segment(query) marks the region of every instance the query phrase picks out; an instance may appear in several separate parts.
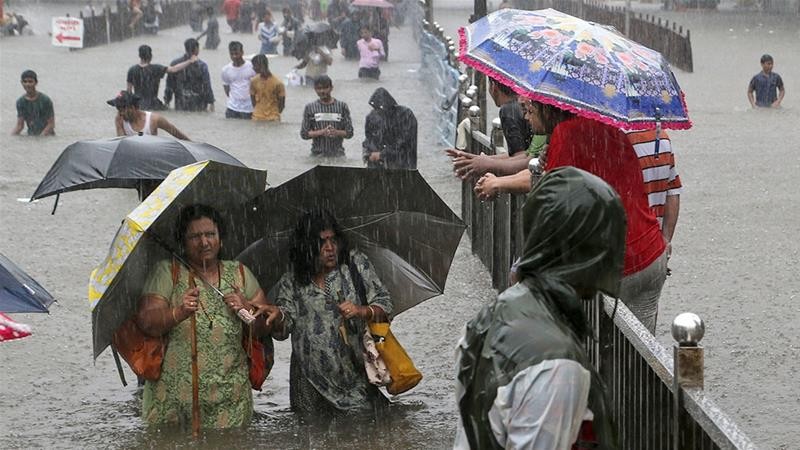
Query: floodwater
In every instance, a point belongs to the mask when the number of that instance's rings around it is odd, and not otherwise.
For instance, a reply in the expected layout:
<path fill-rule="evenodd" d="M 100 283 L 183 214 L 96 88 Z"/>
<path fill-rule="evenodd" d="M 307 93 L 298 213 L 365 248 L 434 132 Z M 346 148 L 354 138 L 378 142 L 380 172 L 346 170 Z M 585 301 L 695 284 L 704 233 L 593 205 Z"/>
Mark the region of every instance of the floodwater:
<path fill-rule="evenodd" d="M 4 135 L 15 125 L 14 100 L 23 93 L 17 77 L 28 67 L 39 73 L 39 89 L 54 99 L 57 136 L 49 138 L 4 137 L 0 157 L 0 251 L 31 273 L 59 299 L 49 315 L 17 314 L 15 318 L 34 327 L 34 336 L 0 346 L 0 440 L 5 448 L 190 447 L 221 448 L 447 448 L 452 442 L 456 417 L 452 391 L 452 351 L 463 324 L 493 295 L 488 275 L 470 253 L 467 238 L 458 250 L 445 294 L 400 315 L 392 327 L 426 377 L 417 388 L 398 398 L 386 417 L 358 417 L 325 425 L 299 423 L 288 408 L 288 344 L 278 343 L 276 364 L 263 392 L 255 393 L 256 417 L 247 429 L 223 432 L 206 431 L 198 444 L 184 431 L 147 430 L 141 423 L 135 387 L 122 387 L 109 352 L 92 361 L 90 311 L 86 297 L 88 273 L 103 258 L 122 217 L 137 205 L 134 191 L 98 190 L 64 194 L 56 214 L 51 216 L 52 198 L 30 204 L 17 200 L 28 197 L 64 147 L 77 140 L 113 136 L 115 111 L 104 102 L 125 86 L 126 67 L 137 62 L 137 46 L 146 42 L 154 48 L 154 62 L 166 63 L 182 53 L 182 40 L 192 35 L 187 27 L 165 30 L 158 35 L 80 51 L 50 47 L 45 31 L 49 16 L 78 9 L 35 5 L 28 8 L 38 35 L 0 40 L 0 130 Z M 800 439 L 796 412 L 800 410 L 800 386 L 796 381 L 800 365 L 800 283 L 796 278 L 800 244 L 796 236 L 800 217 L 794 179 L 800 171 L 800 101 L 800 27 L 796 18 L 736 14 L 683 13 L 670 15 L 693 30 L 695 73 L 677 72 L 696 126 L 692 130 L 672 133 L 685 190 L 668 281 L 662 297 L 658 338 L 671 346 L 668 324 L 678 312 L 693 311 L 706 320 L 706 387 L 714 399 L 763 448 L 792 448 Z M 201 51 L 200 57 L 209 64 L 217 100 L 215 114 L 166 112 L 166 117 L 192 139 L 219 145 L 250 166 L 267 169 L 270 184 L 284 182 L 319 162 L 309 156 L 310 143 L 299 138 L 302 106 L 316 97 L 312 89 L 290 87 L 282 123 L 261 125 L 224 119 L 224 97 L 218 72 L 228 60 L 225 44 L 234 38 L 244 41 L 246 54 L 258 51 L 255 35 L 230 35 L 222 20 L 223 42 L 217 51 Z M 457 212 L 460 191 L 430 125 L 435 117 L 431 97 L 417 74 L 419 56 L 408 27 L 392 30 L 389 62 L 382 66 L 383 78 L 379 83 L 358 81 L 356 64 L 337 55 L 329 73 L 334 80 L 334 96 L 349 103 L 357 133 L 346 144 L 347 158 L 326 163 L 358 166 L 368 97 L 377 86 L 385 86 L 400 102 L 413 108 L 420 123 L 419 170 Z M 758 59 L 763 52 L 772 53 L 786 84 L 787 96 L 782 111 L 750 111 L 745 95 L 746 82 L 759 70 Z M 437 1 L 437 18 L 451 36 L 470 14 L 456 1 Z M 269 60 L 274 73 L 283 76 L 296 61 L 280 57 Z"/>

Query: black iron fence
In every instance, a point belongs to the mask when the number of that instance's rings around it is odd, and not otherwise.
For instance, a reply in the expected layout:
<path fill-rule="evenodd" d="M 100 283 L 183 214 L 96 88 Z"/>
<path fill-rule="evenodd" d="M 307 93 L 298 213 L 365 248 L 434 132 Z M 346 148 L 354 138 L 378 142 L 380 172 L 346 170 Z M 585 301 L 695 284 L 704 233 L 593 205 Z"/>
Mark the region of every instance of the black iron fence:
<path fill-rule="evenodd" d="M 133 18 L 132 13 L 125 4 L 120 4 L 115 12 L 108 6 L 91 16 L 80 15 L 84 23 L 84 33 L 83 42 L 85 48 L 102 45 L 127 39 L 147 33 L 143 18 L 139 20 L 134 27 L 130 27 Z M 192 16 L 206 17 L 205 8 L 209 6 L 215 7 L 215 11 L 219 11 L 222 0 L 202 2 L 184 0 L 161 0 L 161 7 L 162 13 L 158 14 L 158 29 L 170 28 L 187 24 Z"/>

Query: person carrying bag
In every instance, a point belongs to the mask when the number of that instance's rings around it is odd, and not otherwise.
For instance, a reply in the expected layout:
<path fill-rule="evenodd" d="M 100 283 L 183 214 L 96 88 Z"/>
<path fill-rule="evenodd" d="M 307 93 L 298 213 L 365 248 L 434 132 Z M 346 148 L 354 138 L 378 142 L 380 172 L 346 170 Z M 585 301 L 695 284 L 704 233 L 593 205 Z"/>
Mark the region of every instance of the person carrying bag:
<path fill-rule="evenodd" d="M 416 386 L 421 380 L 423 376 L 415 366 L 410 357 L 390 330 L 390 322 L 369 322 L 364 334 L 365 350 L 364 355 L 365 367 L 369 380 L 373 385 L 386 387 L 388 394 L 397 395 L 405 392 Z M 366 290 L 363 279 L 354 264 L 348 264 L 352 280 L 356 290 L 359 302 L 366 306 Z M 379 356 L 375 358 L 371 352 L 370 340 L 372 340 Z M 384 368 L 388 371 L 388 377 L 385 376 Z"/>

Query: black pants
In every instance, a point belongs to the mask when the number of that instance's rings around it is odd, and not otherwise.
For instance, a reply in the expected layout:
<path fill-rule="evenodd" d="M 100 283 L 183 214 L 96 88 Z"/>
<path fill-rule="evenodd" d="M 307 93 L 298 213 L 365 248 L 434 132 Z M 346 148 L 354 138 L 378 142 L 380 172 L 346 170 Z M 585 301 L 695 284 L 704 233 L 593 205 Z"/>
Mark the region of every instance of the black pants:
<path fill-rule="evenodd" d="M 379 68 L 367 68 L 361 67 L 363 68 L 359 68 L 358 77 L 361 78 L 370 78 L 378 80 L 380 76 L 380 72 Z"/>
<path fill-rule="evenodd" d="M 252 117 L 252 113 L 234 111 L 229 108 L 227 108 L 225 113 L 225 117 L 231 119 L 245 119 L 250 120 Z"/>

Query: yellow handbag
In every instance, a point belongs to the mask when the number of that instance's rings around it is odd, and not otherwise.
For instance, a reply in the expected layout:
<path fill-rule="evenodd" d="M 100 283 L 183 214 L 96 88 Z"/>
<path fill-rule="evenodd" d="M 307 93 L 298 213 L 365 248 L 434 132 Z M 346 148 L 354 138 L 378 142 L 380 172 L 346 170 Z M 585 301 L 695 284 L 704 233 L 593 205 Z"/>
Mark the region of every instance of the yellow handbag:
<path fill-rule="evenodd" d="M 421 372 L 415 367 L 413 362 L 407 353 L 396 339 L 390 329 L 390 324 L 386 322 L 380 323 L 369 323 L 369 329 L 375 340 L 375 345 L 381 357 L 385 363 L 391 375 L 392 382 L 386 386 L 388 394 L 396 395 L 408 391 L 417 385 L 422 378 Z"/>

